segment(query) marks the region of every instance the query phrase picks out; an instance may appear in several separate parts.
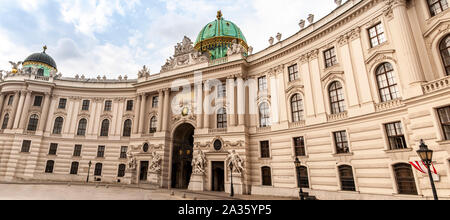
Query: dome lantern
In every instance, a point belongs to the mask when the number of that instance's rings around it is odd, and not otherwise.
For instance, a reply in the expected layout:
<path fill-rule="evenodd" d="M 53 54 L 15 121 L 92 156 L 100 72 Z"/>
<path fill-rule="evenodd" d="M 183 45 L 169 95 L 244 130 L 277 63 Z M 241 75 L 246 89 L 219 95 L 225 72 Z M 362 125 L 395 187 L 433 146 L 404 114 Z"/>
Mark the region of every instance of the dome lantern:
<path fill-rule="evenodd" d="M 43 76 L 49 76 L 51 71 L 57 71 L 57 67 L 56 63 L 52 57 L 47 54 L 46 55 L 47 46 L 43 46 L 43 52 L 39 53 L 35 53 L 31 55 L 26 58 L 22 65 L 25 68 L 29 67 L 30 68 L 35 68 L 42 69 L 43 71 Z"/>

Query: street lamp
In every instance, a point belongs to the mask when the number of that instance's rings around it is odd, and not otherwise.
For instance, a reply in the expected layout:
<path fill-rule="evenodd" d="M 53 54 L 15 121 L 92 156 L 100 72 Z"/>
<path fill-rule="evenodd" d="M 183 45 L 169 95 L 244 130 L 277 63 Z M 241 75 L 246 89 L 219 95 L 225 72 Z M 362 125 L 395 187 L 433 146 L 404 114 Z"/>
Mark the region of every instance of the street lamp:
<path fill-rule="evenodd" d="M 299 192 L 300 200 L 305 200 L 303 193 L 303 191 L 301 185 L 301 180 L 300 176 L 301 174 L 300 172 L 301 162 L 297 157 L 294 163 L 296 168 L 297 174 L 297 178 L 298 182 Z"/>
<path fill-rule="evenodd" d="M 230 197 L 233 197 L 234 196 L 234 192 L 233 179 L 233 165 L 231 162 L 229 165 L 231 173 L 231 190 Z"/>
<path fill-rule="evenodd" d="M 90 160 L 88 164 L 89 165 L 87 178 L 86 182 L 89 183 L 89 178 L 90 170 L 92 163 Z"/>
<path fill-rule="evenodd" d="M 417 153 L 423 162 L 427 167 L 433 194 L 435 200 L 438 200 L 436 189 L 432 175 L 432 173 L 430 167 L 432 164 L 433 150 L 428 149 L 428 147 L 422 139 L 420 142 L 420 148 L 417 152 Z"/>

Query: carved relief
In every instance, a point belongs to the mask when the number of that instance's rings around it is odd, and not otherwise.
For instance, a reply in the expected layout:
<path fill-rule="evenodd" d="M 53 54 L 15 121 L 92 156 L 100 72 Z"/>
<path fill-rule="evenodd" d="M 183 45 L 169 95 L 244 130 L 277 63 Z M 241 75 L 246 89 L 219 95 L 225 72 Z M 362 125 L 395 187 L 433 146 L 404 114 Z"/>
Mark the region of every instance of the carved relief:
<path fill-rule="evenodd" d="M 194 49 L 193 43 L 189 38 L 185 36 L 182 42 L 177 44 L 175 47 L 175 51 L 174 56 L 167 59 L 165 64 L 161 68 L 161 72 L 166 72 L 174 69 L 180 67 L 201 63 L 208 62 L 209 58 L 208 54 L 206 53 L 199 52 Z"/>

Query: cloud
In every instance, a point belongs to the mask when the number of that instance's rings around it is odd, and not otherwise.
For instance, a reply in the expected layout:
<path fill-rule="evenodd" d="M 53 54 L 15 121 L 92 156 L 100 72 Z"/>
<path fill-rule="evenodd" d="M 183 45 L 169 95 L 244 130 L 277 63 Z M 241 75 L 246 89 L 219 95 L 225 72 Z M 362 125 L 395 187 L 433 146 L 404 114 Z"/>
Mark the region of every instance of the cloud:
<path fill-rule="evenodd" d="M 106 30 L 106 28 L 110 26 L 114 19 L 112 18 L 115 13 L 125 17 L 125 11 L 133 9 L 136 5 L 140 4 L 140 0 L 63 0 L 59 0 L 61 8 L 61 14 L 65 22 L 71 23 L 75 26 L 76 30 L 82 33 L 93 37 L 96 32 L 100 33 Z"/>

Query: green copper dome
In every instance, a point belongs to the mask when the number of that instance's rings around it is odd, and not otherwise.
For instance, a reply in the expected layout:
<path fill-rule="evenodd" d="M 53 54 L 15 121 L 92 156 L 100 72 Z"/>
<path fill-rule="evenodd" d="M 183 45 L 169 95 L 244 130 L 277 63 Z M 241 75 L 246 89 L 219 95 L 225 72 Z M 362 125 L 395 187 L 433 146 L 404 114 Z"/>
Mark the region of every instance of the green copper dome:
<path fill-rule="evenodd" d="M 221 11 L 219 11 L 216 20 L 207 24 L 200 32 L 197 38 L 195 45 L 195 49 L 199 51 L 205 52 L 209 52 L 211 56 L 211 59 L 216 59 L 221 58 L 226 56 L 228 47 L 232 47 L 231 46 L 234 40 L 244 48 L 245 52 L 249 51 L 246 39 L 239 27 L 232 22 L 227 20 L 223 19 Z"/>

